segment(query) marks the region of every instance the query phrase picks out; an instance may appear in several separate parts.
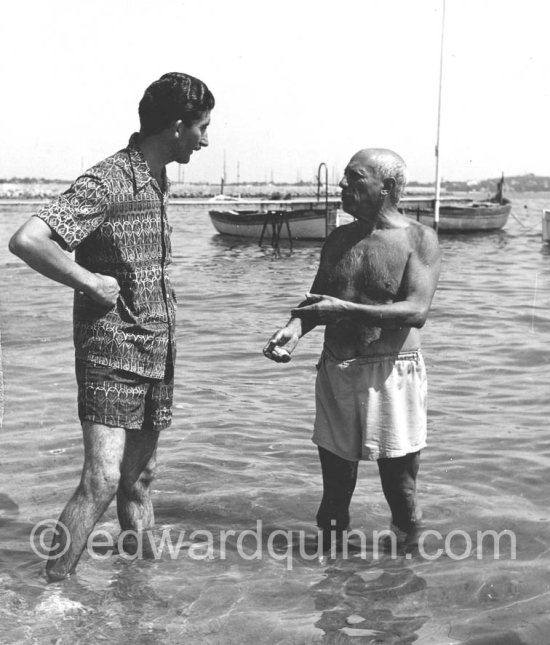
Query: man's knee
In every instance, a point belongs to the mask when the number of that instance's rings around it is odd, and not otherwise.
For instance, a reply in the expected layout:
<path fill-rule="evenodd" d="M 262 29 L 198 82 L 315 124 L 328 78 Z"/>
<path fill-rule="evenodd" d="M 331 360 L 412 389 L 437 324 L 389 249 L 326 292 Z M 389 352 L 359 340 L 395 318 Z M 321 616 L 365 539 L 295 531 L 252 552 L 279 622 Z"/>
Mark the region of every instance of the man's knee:
<path fill-rule="evenodd" d="M 123 470 L 120 477 L 119 488 L 126 492 L 129 492 L 135 490 L 148 490 L 150 487 L 155 477 L 156 467 L 156 462 L 151 462 L 146 465 L 139 473 L 134 470 L 126 471 Z"/>
<path fill-rule="evenodd" d="M 408 485 L 414 486 L 418 472 L 419 467 L 420 453 L 410 453 L 402 457 L 386 458 L 382 458 L 378 459 L 378 466 L 381 478 L 385 482 L 389 485 L 399 486 Z"/>
<path fill-rule="evenodd" d="M 139 474 L 137 480 L 137 485 L 143 488 L 149 488 L 154 480 L 156 471 L 156 463 L 148 463 L 145 467 Z"/>
<path fill-rule="evenodd" d="M 101 499 L 112 498 L 116 492 L 120 481 L 120 469 L 113 467 L 103 467 L 95 464 L 93 467 L 85 470 L 79 487 L 81 492 L 87 496 L 96 499 Z"/>
<path fill-rule="evenodd" d="M 120 465 L 124 449 L 125 435 L 124 429 L 104 426 L 100 424 L 84 421 L 82 425 L 85 451 L 85 458 L 82 477 L 80 485 L 81 492 L 89 496 L 102 498 L 114 495 L 118 486 L 120 478 Z"/>

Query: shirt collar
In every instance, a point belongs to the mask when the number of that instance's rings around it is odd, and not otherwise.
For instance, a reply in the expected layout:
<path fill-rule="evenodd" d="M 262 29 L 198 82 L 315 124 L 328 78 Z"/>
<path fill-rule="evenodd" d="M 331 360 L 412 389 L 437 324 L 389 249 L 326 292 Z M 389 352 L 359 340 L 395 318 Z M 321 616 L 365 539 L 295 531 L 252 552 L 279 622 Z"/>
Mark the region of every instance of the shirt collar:
<path fill-rule="evenodd" d="M 134 190 L 137 192 L 153 181 L 156 188 L 157 183 L 152 176 L 147 162 L 139 145 L 139 133 L 135 132 L 131 136 L 128 144 L 127 151 L 129 158 L 134 185 Z M 164 169 L 163 173 L 164 185 L 168 191 L 168 183 L 166 175 L 166 170 Z"/>

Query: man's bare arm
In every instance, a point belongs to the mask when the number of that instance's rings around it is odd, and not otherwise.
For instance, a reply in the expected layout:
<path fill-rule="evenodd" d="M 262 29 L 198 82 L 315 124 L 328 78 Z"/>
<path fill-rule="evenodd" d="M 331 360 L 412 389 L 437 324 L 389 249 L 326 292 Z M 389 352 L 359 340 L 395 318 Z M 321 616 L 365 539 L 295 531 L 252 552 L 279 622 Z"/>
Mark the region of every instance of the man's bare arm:
<path fill-rule="evenodd" d="M 365 304 L 341 300 L 333 297 L 315 293 L 309 294 L 311 304 L 292 310 L 291 316 L 301 318 L 309 324 L 331 324 L 343 319 L 352 319 L 369 326 L 383 328 L 410 327 L 422 327 L 426 321 L 440 273 L 440 256 L 437 236 L 434 231 L 425 226 L 411 231 L 415 238 L 415 243 L 408 259 L 402 281 L 400 292 L 397 300 L 387 304 Z"/>
<path fill-rule="evenodd" d="M 85 293 L 98 303 L 107 307 L 113 307 L 116 303 L 120 289 L 117 280 L 113 277 L 91 272 L 77 264 L 60 246 L 54 239 L 52 230 L 46 223 L 37 217 L 32 217 L 11 237 L 9 244 L 10 251 L 19 257 L 32 268 L 48 278 L 77 290 Z"/>
<path fill-rule="evenodd" d="M 288 362 L 293 351 L 301 338 L 319 324 L 313 320 L 292 315 L 285 327 L 278 330 L 270 339 L 263 350 L 264 355 L 268 358 L 277 362 Z M 322 251 L 320 266 L 312 285 L 312 289 L 322 293 L 324 290 L 323 252 Z M 307 298 L 296 307 L 299 309 L 306 306 L 311 303 L 311 299 Z"/>

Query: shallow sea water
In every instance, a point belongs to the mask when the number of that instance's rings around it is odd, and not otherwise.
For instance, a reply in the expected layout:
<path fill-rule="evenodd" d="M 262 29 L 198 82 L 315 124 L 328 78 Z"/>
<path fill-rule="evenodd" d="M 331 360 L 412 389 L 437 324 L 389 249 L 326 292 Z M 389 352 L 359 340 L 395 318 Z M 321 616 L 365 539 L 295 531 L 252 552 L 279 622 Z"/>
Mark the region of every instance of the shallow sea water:
<path fill-rule="evenodd" d="M 290 364 L 278 366 L 262 357 L 262 346 L 312 284 L 320 251 L 319 243 L 298 243 L 291 254 L 284 242 L 279 255 L 250 241 L 224 239 L 213 230 L 205 208 L 180 204 L 172 208 L 174 262 L 171 272 L 178 296 L 178 358 L 174 424 L 161 438 L 154 494 L 158 537 L 164 531 L 181 548 L 152 561 L 128 561 L 114 554 L 98 561 L 85 554 L 73 579 L 48 586 L 40 575 L 43 562 L 31 549 L 30 534 L 36 522 L 56 518 L 79 480 L 82 452 L 72 360 L 71 292 L 33 273 L 6 250 L 10 234 L 33 212 L 28 208 L 0 208 L 1 323 L 6 387 L 6 411 L 0 443 L 0 643 L 155 643 L 240 644 L 357 643 L 451 645 L 498 631 L 519 630 L 526 642 L 548 643 L 542 623 L 550 624 L 550 437 L 546 432 L 550 386 L 550 248 L 541 242 L 540 217 L 550 195 L 515 195 L 513 214 L 503 232 L 440 236 L 444 267 L 431 315 L 422 335 L 429 380 L 429 446 L 423 454 L 418 490 L 426 527 L 435 532 L 424 543 L 428 557 L 376 554 L 371 539 L 363 550 L 321 564 L 298 549 L 300 531 L 310 546 L 315 534 L 314 519 L 322 488 L 316 450 L 311 441 L 315 363 L 323 342 L 320 329 L 305 337 Z M 374 463 L 362 464 L 352 507 L 352 526 L 368 535 L 386 529 L 390 520 Z M 500 541 L 500 559 L 496 559 L 490 540 L 481 542 L 477 531 L 509 531 Z M 117 539 L 116 513 L 113 505 L 98 525 Z M 221 531 L 236 531 L 222 545 Z M 247 557 L 239 553 L 239 535 Z"/>

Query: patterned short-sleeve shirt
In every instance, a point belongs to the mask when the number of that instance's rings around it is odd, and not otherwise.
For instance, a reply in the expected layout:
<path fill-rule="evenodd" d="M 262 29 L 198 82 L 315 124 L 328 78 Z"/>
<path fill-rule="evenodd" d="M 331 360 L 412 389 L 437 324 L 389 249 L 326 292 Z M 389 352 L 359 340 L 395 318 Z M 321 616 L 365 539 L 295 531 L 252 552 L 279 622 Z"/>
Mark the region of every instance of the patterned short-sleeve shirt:
<path fill-rule="evenodd" d="M 75 291 L 74 304 L 74 338 L 76 358 L 128 371 L 151 378 L 163 378 L 169 352 L 175 360 L 175 298 L 167 270 L 171 260 L 170 229 L 166 215 L 167 191 L 163 194 L 152 174 L 133 134 L 126 148 L 97 164 L 77 179 L 70 188 L 35 215 L 48 224 L 69 251 L 75 251 L 75 261 L 92 272 L 115 277 L 120 285 L 120 293 L 116 305 L 111 308 L 102 306 L 83 293 Z"/>

